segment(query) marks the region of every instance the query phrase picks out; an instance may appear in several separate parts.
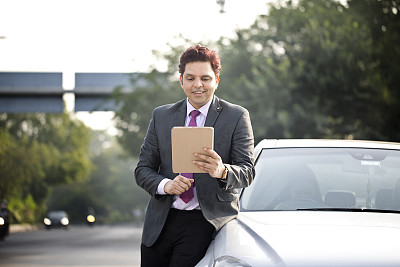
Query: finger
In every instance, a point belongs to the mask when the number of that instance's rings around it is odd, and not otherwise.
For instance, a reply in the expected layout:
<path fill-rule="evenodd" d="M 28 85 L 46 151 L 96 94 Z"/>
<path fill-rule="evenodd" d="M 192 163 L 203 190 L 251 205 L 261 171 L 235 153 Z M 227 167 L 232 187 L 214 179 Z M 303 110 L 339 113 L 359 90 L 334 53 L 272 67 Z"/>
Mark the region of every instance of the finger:
<path fill-rule="evenodd" d="M 173 195 L 174 194 L 178 194 L 177 195 L 181 194 L 186 191 L 187 190 L 185 190 L 181 188 L 176 188 L 172 190 Z"/>
<path fill-rule="evenodd" d="M 191 186 L 191 185 L 194 181 L 194 179 L 187 178 L 183 176 L 179 175 L 165 185 L 165 192 L 167 192 L 169 194 L 180 194 L 188 190 Z"/>
<path fill-rule="evenodd" d="M 217 165 L 213 164 L 208 164 L 204 162 L 194 161 L 195 165 L 204 171 L 208 173 L 209 173 L 212 177 L 214 173 L 217 169 Z"/>
<path fill-rule="evenodd" d="M 207 148 L 206 147 L 202 149 L 204 150 L 204 151 L 209 154 L 212 158 L 219 159 L 220 157 L 213 149 Z"/>
<path fill-rule="evenodd" d="M 203 161 L 193 161 L 194 164 L 200 168 L 203 169 L 209 168 L 210 165 L 212 165 Z"/>
<path fill-rule="evenodd" d="M 166 184 L 166 188 L 165 192 L 167 192 L 169 194 L 180 194 L 184 192 L 185 190 L 179 186 L 173 181 L 169 184 Z"/>
<path fill-rule="evenodd" d="M 194 179 L 185 177 L 181 175 L 179 175 L 179 178 L 177 180 L 180 182 L 182 182 L 188 185 L 189 187 L 194 181 Z"/>
<path fill-rule="evenodd" d="M 193 154 L 200 159 L 209 163 L 214 164 L 218 161 L 218 160 L 208 155 L 201 154 L 197 153 Z"/>
<path fill-rule="evenodd" d="M 201 169 L 206 169 L 210 170 L 217 169 L 219 164 L 219 162 L 215 160 L 211 160 L 211 162 L 201 161 L 193 161 L 193 163 L 197 166 L 203 168 Z"/>
<path fill-rule="evenodd" d="M 210 164 L 203 162 L 197 161 L 193 161 L 195 165 L 209 174 L 213 177 L 217 177 L 218 175 L 218 165 L 216 164 Z"/>
<path fill-rule="evenodd" d="M 186 191 L 186 190 L 190 187 L 186 184 L 178 181 L 173 184 L 173 189 L 181 193 L 182 192 Z"/>
<path fill-rule="evenodd" d="M 194 181 L 194 179 L 192 178 L 185 178 L 185 180 L 190 186 Z"/>
<path fill-rule="evenodd" d="M 176 189 L 178 193 L 182 193 L 186 191 L 190 188 L 190 185 L 188 185 L 185 183 L 179 182 L 175 184 L 175 191 Z"/>
<path fill-rule="evenodd" d="M 179 180 L 179 186 L 185 190 L 188 190 L 192 185 L 193 182 L 194 184 L 194 179 L 188 178 L 182 176 L 181 180 Z"/>

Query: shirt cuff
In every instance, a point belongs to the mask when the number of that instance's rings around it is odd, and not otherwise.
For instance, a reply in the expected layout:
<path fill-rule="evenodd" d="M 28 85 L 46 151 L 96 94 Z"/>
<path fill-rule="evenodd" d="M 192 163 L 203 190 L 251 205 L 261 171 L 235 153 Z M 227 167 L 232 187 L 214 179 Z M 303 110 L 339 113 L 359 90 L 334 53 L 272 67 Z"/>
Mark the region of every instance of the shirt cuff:
<path fill-rule="evenodd" d="M 167 182 L 171 180 L 170 179 L 166 178 L 162 180 L 159 184 L 157 188 L 157 194 L 161 195 L 165 195 L 168 194 L 164 191 L 164 187 Z"/>

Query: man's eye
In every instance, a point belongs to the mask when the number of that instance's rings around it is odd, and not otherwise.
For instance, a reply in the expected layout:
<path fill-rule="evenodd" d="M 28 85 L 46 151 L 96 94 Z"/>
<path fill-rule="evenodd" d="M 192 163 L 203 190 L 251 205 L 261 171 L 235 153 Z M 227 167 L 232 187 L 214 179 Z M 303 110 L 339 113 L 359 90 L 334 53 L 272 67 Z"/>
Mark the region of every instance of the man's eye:
<path fill-rule="evenodd" d="M 186 78 L 186 80 L 191 81 L 194 79 L 192 78 Z"/>
<path fill-rule="evenodd" d="M 211 79 L 209 78 L 204 78 L 201 80 L 205 81 L 209 81 Z"/>

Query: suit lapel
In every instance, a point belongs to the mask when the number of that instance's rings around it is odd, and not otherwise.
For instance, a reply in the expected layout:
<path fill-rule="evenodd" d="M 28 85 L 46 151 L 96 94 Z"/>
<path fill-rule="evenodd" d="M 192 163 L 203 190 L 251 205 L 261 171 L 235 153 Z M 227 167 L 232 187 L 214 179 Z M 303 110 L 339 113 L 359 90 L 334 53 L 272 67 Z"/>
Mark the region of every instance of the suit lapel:
<path fill-rule="evenodd" d="M 205 123 L 204 127 L 213 127 L 219 115 L 222 110 L 222 106 L 219 103 L 219 99 L 218 97 L 214 95 L 213 100 L 210 106 L 207 117 Z M 177 113 L 175 113 L 173 123 L 174 126 L 185 126 L 186 112 L 187 107 L 186 103 L 186 100 L 187 99 L 183 100 L 179 108 Z"/>
<path fill-rule="evenodd" d="M 175 113 L 173 124 L 175 126 L 185 126 L 186 112 L 186 100 L 187 99 L 183 100 L 179 108 L 177 113 Z"/>
<path fill-rule="evenodd" d="M 222 110 L 222 108 L 219 103 L 219 99 L 218 97 L 214 95 L 213 100 L 213 101 L 210 106 L 207 117 L 205 123 L 204 127 L 213 127 L 219 115 Z"/>
<path fill-rule="evenodd" d="M 204 127 L 214 127 L 215 124 L 218 118 L 221 111 L 222 111 L 222 107 L 220 106 L 218 96 L 217 98 L 214 94 L 213 99 L 213 100 L 210 106 L 205 123 Z M 201 173 L 202 174 L 195 173 L 194 176 L 195 178 L 203 176 L 207 176 L 209 174 Z"/>

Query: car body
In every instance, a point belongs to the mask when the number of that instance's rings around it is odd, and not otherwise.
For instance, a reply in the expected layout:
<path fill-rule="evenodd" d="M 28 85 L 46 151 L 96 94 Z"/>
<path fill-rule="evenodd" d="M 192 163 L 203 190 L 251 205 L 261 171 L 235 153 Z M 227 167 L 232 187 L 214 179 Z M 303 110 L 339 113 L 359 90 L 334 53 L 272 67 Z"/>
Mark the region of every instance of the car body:
<path fill-rule="evenodd" d="M 263 140 L 255 148 L 256 163 L 255 168 L 256 175 L 252 184 L 241 191 L 240 201 L 241 207 L 238 217 L 225 225 L 217 234 L 209 247 L 205 256 L 196 266 L 285 266 L 289 267 L 308 266 L 336 266 L 400 266 L 400 143 L 347 140 L 283 140 Z"/>
<path fill-rule="evenodd" d="M 55 228 L 61 228 L 68 229 L 69 224 L 69 220 L 68 216 L 66 212 L 61 210 L 57 210 L 53 211 L 49 211 L 44 219 L 44 223 L 46 228 L 48 229 Z"/>
<path fill-rule="evenodd" d="M 0 240 L 4 240 L 4 239 L 9 233 L 9 213 L 8 209 L 1 207 L 0 212 Z"/>

